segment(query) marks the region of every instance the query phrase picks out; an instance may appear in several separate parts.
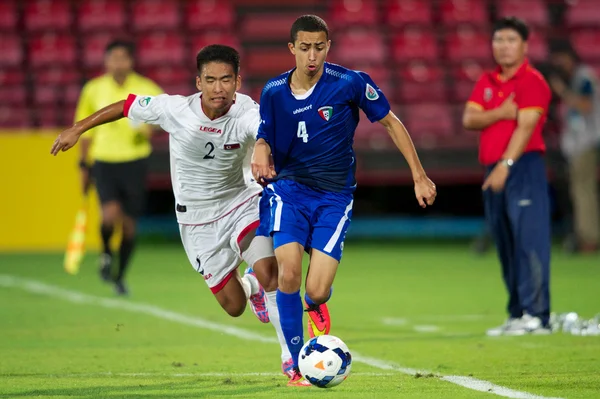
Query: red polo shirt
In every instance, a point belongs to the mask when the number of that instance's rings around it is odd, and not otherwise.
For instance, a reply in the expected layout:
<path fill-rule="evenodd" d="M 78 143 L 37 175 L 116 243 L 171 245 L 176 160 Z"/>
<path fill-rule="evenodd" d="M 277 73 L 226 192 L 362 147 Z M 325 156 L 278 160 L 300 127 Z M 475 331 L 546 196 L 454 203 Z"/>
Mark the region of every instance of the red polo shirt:
<path fill-rule="evenodd" d="M 507 80 L 501 80 L 501 68 L 499 67 L 494 71 L 484 73 L 476 84 L 468 103 L 472 104 L 483 110 L 489 110 L 499 107 L 510 93 L 515 93 L 514 100 L 520 110 L 529 109 L 537 109 L 542 115 L 538 122 L 526 147 L 524 152 L 530 152 L 534 151 L 545 152 L 546 147 L 542 136 L 542 130 L 547 118 L 548 109 L 551 98 L 551 91 L 542 74 L 525 61 L 513 77 Z M 499 161 L 502 157 L 517 126 L 517 120 L 501 120 L 483 129 L 480 136 L 479 151 L 479 160 L 484 165 L 490 165 Z"/>

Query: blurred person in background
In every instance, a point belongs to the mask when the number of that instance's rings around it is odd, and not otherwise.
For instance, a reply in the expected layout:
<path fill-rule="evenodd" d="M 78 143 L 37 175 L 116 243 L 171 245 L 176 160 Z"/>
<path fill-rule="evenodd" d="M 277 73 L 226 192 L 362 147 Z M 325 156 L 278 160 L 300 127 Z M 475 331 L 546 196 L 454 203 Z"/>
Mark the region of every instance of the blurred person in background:
<path fill-rule="evenodd" d="M 549 80 L 552 90 L 561 101 L 564 107 L 563 130 L 561 137 L 561 149 L 567 161 L 571 199 L 573 206 L 574 232 L 574 250 L 581 252 L 594 252 L 598 250 L 600 229 L 599 224 L 597 166 L 597 155 L 600 132 L 600 94 L 598 90 L 597 79 L 592 69 L 581 63 L 580 59 L 570 44 L 565 42 L 560 42 L 553 45 L 551 51 L 551 61 L 556 70 Z"/>
<path fill-rule="evenodd" d="M 83 192 L 85 196 L 93 178 L 102 207 L 101 235 L 103 248 L 100 258 L 100 276 L 105 281 L 114 283 L 117 295 L 125 295 L 129 292 L 123 280 L 134 249 L 136 232 L 136 221 L 143 211 L 145 205 L 147 165 L 151 151 L 150 136 L 152 131 L 148 125 L 136 123 L 124 119 L 95 128 L 82 140 L 80 162 Z M 105 51 L 105 74 L 89 81 L 82 89 L 75 114 L 75 121 L 81 120 L 110 104 L 122 99 L 132 92 L 141 92 L 151 95 L 159 95 L 163 91 L 154 82 L 134 72 L 134 44 L 127 41 L 116 40 L 108 44 Z M 113 255 L 110 245 L 111 238 L 118 223 L 122 226 L 122 239 L 120 243 L 118 269 L 113 271 Z"/>
<path fill-rule="evenodd" d="M 542 132 L 551 98 L 551 92 L 543 76 L 530 65 L 526 57 L 529 31 L 525 23 L 513 16 L 498 20 L 493 29 L 492 46 L 497 69 L 483 74 L 477 83 L 465 108 L 463 119 L 464 127 L 471 130 L 480 130 L 479 159 L 486 168 L 486 177 L 482 187 L 486 218 L 498 251 L 505 284 L 509 294 L 508 309 L 509 317 L 503 325 L 486 331 L 489 336 L 507 335 L 546 334 L 551 332 L 549 327 L 550 305 L 549 285 L 551 240 L 549 198 L 544 158 L 545 148 Z"/>

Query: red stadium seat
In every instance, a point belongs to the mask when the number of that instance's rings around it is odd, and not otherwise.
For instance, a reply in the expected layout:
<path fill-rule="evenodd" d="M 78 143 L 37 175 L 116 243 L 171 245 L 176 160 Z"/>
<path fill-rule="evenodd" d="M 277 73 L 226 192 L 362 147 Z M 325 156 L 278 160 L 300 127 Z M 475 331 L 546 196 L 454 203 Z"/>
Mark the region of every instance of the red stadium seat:
<path fill-rule="evenodd" d="M 445 101 L 447 97 L 444 72 L 441 67 L 420 62 L 413 62 L 400 70 L 398 74 L 399 86 L 396 99 L 403 103 L 416 103 L 431 102 L 433 98 L 437 101 Z"/>
<path fill-rule="evenodd" d="M 115 32 L 103 32 L 101 33 L 97 33 L 87 36 L 82 39 L 83 46 L 82 47 L 82 60 L 83 64 L 86 69 L 95 69 L 102 68 L 104 64 L 104 58 L 106 46 L 114 39 L 126 37 L 125 35 L 121 35 Z"/>
<path fill-rule="evenodd" d="M 488 25 L 489 17 L 486 3 L 481 0 L 443 0 L 441 6 L 442 22 L 443 20 L 444 25 L 451 26 L 466 23 L 479 26 L 487 27 Z"/>
<path fill-rule="evenodd" d="M 358 71 L 361 71 L 369 75 L 374 82 L 381 90 L 388 99 L 389 101 L 393 101 L 394 97 L 392 76 L 391 72 L 389 68 L 382 65 L 364 64 L 355 64 L 351 66 L 351 68 Z"/>
<path fill-rule="evenodd" d="M 438 61 L 440 54 L 435 36 L 430 31 L 413 27 L 407 27 L 393 37 L 392 42 L 392 52 L 393 58 L 396 63 L 401 63 L 408 62 L 413 59 L 432 61 Z"/>
<path fill-rule="evenodd" d="M 585 61 L 595 61 L 600 60 L 600 46 L 597 44 L 600 43 L 600 30 L 587 29 L 571 33 L 571 40 L 575 49 L 579 55 Z"/>
<path fill-rule="evenodd" d="M 74 68 L 56 67 L 47 67 L 49 68 L 42 67 L 35 71 L 33 78 L 36 85 L 63 85 L 79 83 L 81 76 L 79 70 Z"/>
<path fill-rule="evenodd" d="M 64 87 L 63 94 L 63 101 L 65 105 L 69 108 L 73 108 L 74 109 L 79 99 L 80 93 L 83 85 L 76 83 L 78 84 L 69 84 Z M 72 121 L 74 117 L 74 113 L 72 113 L 66 121 Z"/>
<path fill-rule="evenodd" d="M 570 5 L 569 6 L 566 12 L 565 17 L 566 24 L 570 27 L 586 26 L 593 27 L 598 27 L 598 17 L 600 14 L 600 3 L 596 0 L 574 0 L 566 3 Z"/>
<path fill-rule="evenodd" d="M 359 147 L 368 148 L 376 150 L 383 150 L 388 149 L 394 144 L 386 129 L 380 123 L 371 123 L 365 114 L 361 111 L 360 116 L 360 120 L 355 132 L 355 147 Z M 393 110 L 396 107 L 392 107 Z M 360 162 L 358 166 L 360 167 Z"/>
<path fill-rule="evenodd" d="M 201 34 L 194 35 L 191 39 L 191 46 L 192 52 L 191 56 L 195 57 L 196 53 L 204 47 L 208 45 L 215 44 L 220 44 L 229 46 L 234 48 L 240 52 L 242 49 L 238 37 L 235 33 L 226 31 L 220 32 L 216 31 L 212 31 Z"/>
<path fill-rule="evenodd" d="M 29 53 L 30 65 L 35 68 L 40 67 L 47 67 L 51 65 L 74 65 L 76 57 L 75 41 L 73 35 L 58 35 L 51 33 L 47 33 L 30 40 L 29 47 Z"/>
<path fill-rule="evenodd" d="M 278 46 L 273 48 L 265 47 L 257 48 L 251 51 L 249 51 L 245 59 L 243 68 L 251 75 L 256 78 L 271 78 L 291 69 L 295 66 L 294 58 L 286 47 Z"/>
<path fill-rule="evenodd" d="M 0 128 L 24 128 L 29 127 L 33 125 L 31 116 L 28 109 L 23 106 L 11 106 L 7 104 L 3 103 L 0 106 Z"/>
<path fill-rule="evenodd" d="M 522 19 L 530 25 L 537 26 L 546 26 L 550 23 L 549 20 L 548 8 L 544 0 L 504 0 L 496 2 L 497 6 L 498 17 L 513 16 L 517 16 Z"/>
<path fill-rule="evenodd" d="M 24 20 L 26 29 L 30 31 L 39 31 L 43 30 L 54 31 L 65 31 L 70 28 L 72 21 L 71 3 L 67 0 L 32 0 L 27 2 L 24 11 Z"/>
<path fill-rule="evenodd" d="M 385 62 L 388 50 L 381 35 L 377 31 L 373 30 L 352 29 L 347 31 L 341 32 L 337 35 L 336 43 L 331 48 L 332 53 L 331 58 L 334 62 L 338 62 L 342 64 L 350 64 L 359 62 L 377 64 Z"/>
<path fill-rule="evenodd" d="M 38 105 L 55 105 L 62 101 L 63 97 L 63 86 L 55 85 L 36 85 L 34 89 L 34 103 Z"/>
<path fill-rule="evenodd" d="M 67 124 L 62 121 L 63 108 L 57 106 L 51 107 L 45 104 L 39 106 L 35 108 L 33 112 L 37 120 L 40 127 L 43 128 L 57 127 L 62 126 Z M 72 123 L 72 117 L 71 120 L 69 124 Z"/>
<path fill-rule="evenodd" d="M 0 88 L 0 98 L 2 98 L 2 104 L 6 104 L 22 106 L 26 105 L 27 99 L 27 88 L 21 85 L 15 86 L 6 86 L 2 85 Z"/>
<path fill-rule="evenodd" d="M 139 0 L 132 3 L 132 27 L 134 31 L 177 30 L 180 26 L 180 16 L 179 3 L 171 0 Z"/>
<path fill-rule="evenodd" d="M 406 107 L 403 120 L 409 132 L 419 146 L 427 146 L 430 144 L 434 144 L 442 138 L 454 135 L 454 121 L 450 107 L 446 104 L 432 103 L 427 104 L 411 105 Z"/>
<path fill-rule="evenodd" d="M 173 65 L 191 63 L 191 57 L 184 46 L 183 37 L 178 34 L 155 33 L 153 34 L 143 35 L 138 42 L 138 52 L 137 63 L 142 67 L 162 65 Z"/>
<path fill-rule="evenodd" d="M 467 101 L 471 94 L 476 83 L 485 71 L 494 68 L 486 63 L 481 63 L 474 61 L 466 61 L 456 66 L 452 69 L 452 100 L 456 102 L 463 103 Z"/>
<path fill-rule="evenodd" d="M 5 86 L 23 85 L 25 82 L 25 74 L 23 70 L 19 69 L 6 69 L 2 68 L 0 71 L 0 87 Z"/>
<path fill-rule="evenodd" d="M 15 0 L 3 0 L 0 4 L 0 31 L 14 31 L 18 21 L 18 12 Z"/>
<path fill-rule="evenodd" d="M 330 7 L 330 13 L 333 26 L 338 28 L 345 27 L 356 27 L 357 25 L 368 26 L 373 26 L 377 25 L 379 21 L 377 3 L 371 0 L 334 0 Z"/>
<path fill-rule="evenodd" d="M 21 39 L 16 35 L 4 34 L 0 36 L 0 54 L 3 54 L 0 58 L 0 66 L 3 67 L 18 67 L 22 65 L 23 59 L 23 55 Z"/>
<path fill-rule="evenodd" d="M 430 25 L 433 21 L 432 14 L 432 6 L 428 0 L 387 0 L 385 3 L 383 12 L 385 20 L 388 26 L 395 27 L 403 27 L 410 24 Z"/>
<path fill-rule="evenodd" d="M 193 85 L 195 81 L 194 75 L 195 77 L 194 69 L 186 68 L 179 66 L 163 66 L 146 69 L 141 71 L 142 74 L 156 82 L 159 86 L 180 85 Z"/>
<path fill-rule="evenodd" d="M 530 33 L 530 36 L 528 40 L 528 58 L 535 62 L 545 62 L 548 58 L 548 44 L 545 36 L 540 32 L 535 31 Z"/>
<path fill-rule="evenodd" d="M 447 57 L 451 62 L 460 62 L 466 59 L 484 60 L 485 61 L 491 59 L 492 55 L 490 35 L 474 29 L 469 26 L 463 25 L 452 31 L 448 31 L 446 38 L 447 43 L 446 47 Z"/>
<path fill-rule="evenodd" d="M 229 30 L 233 29 L 235 21 L 235 12 L 233 6 L 228 1 L 222 0 L 188 0 L 185 4 L 185 18 L 188 31 L 195 31 L 216 28 L 225 30 Z"/>
<path fill-rule="evenodd" d="M 298 16 L 296 13 L 259 13 L 247 13 L 242 20 L 240 27 L 240 32 L 239 37 L 244 41 L 253 41 L 270 40 L 280 42 L 289 41 L 290 27 Z"/>
<path fill-rule="evenodd" d="M 107 31 L 122 30 L 126 22 L 126 17 L 124 4 L 122 0 L 90 0 L 78 3 L 78 28 L 80 32 L 88 32 L 102 30 Z"/>
<path fill-rule="evenodd" d="M 199 91 L 195 87 L 195 85 L 191 83 L 187 84 L 183 83 L 176 83 L 172 84 L 168 84 L 161 87 L 165 93 L 172 95 L 179 95 L 188 96 L 193 94 Z"/>

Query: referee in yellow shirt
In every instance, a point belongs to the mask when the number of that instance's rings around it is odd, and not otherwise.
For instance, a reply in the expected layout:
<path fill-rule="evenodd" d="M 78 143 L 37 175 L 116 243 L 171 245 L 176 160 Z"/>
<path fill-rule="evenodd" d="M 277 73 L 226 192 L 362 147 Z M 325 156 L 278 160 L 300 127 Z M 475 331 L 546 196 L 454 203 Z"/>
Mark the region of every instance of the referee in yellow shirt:
<path fill-rule="evenodd" d="M 91 171 L 102 206 L 101 234 L 103 246 L 103 251 L 100 261 L 100 275 L 103 280 L 114 283 L 117 294 L 126 295 L 127 289 L 124 283 L 124 276 L 134 248 L 136 231 L 136 220 L 144 210 L 146 193 L 145 185 L 148 166 L 148 158 L 151 152 L 150 135 L 152 130 L 146 125 L 133 125 L 127 118 L 97 127 L 84 137 L 81 143 L 80 167 L 84 192 L 89 188 Z M 108 105 L 127 97 L 131 93 L 145 94 L 154 96 L 162 94 L 162 90 L 152 81 L 134 72 L 134 44 L 124 41 L 112 41 L 105 49 L 105 74 L 89 81 L 82 89 L 76 111 L 75 120 L 79 121 Z M 117 222 L 122 222 L 122 239 L 119 252 L 118 270 L 113 271 L 113 256 L 109 243 Z"/>

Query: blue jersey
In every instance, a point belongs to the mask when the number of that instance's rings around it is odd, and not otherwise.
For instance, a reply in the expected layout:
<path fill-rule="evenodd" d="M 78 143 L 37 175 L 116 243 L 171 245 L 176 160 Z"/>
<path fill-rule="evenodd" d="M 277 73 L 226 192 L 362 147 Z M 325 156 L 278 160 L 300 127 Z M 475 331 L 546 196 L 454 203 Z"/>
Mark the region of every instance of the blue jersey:
<path fill-rule="evenodd" d="M 325 63 L 323 75 L 312 89 L 304 95 L 294 95 L 289 85 L 293 69 L 269 81 L 263 90 L 260 103 L 261 122 L 257 137 L 266 140 L 271 147 L 277 179 L 288 179 L 313 187 L 333 192 L 353 192 L 356 186 L 355 177 L 356 162 L 353 149 L 354 133 L 359 121 L 359 108 L 363 110 L 372 123 L 384 118 L 390 112 L 390 106 L 384 95 L 367 74 L 363 72 L 350 70 L 335 64 Z"/>

